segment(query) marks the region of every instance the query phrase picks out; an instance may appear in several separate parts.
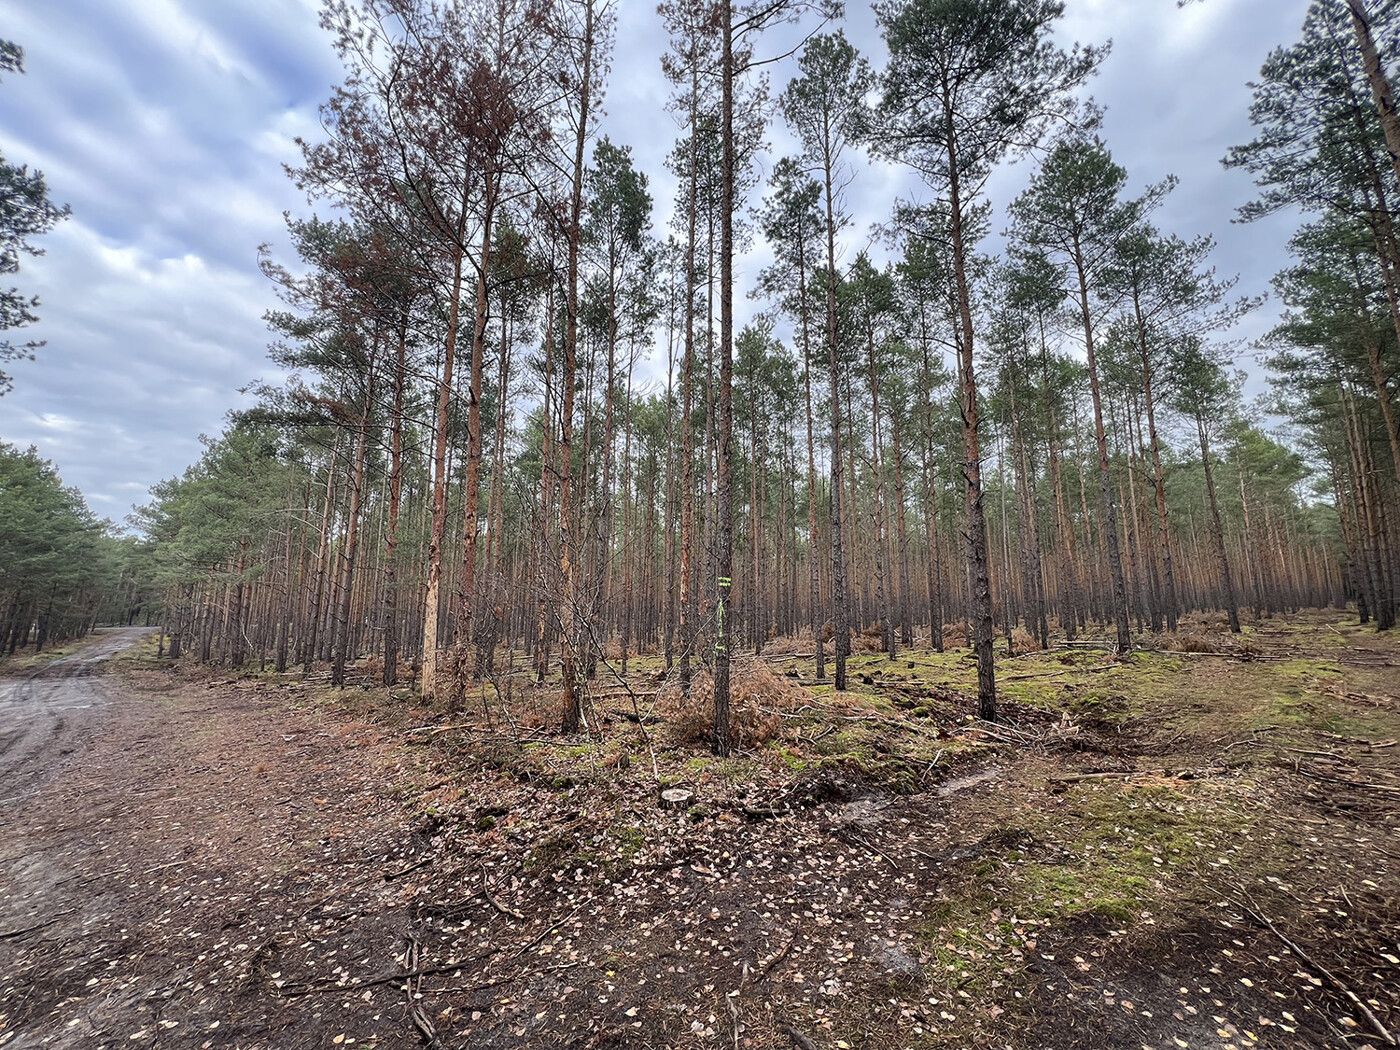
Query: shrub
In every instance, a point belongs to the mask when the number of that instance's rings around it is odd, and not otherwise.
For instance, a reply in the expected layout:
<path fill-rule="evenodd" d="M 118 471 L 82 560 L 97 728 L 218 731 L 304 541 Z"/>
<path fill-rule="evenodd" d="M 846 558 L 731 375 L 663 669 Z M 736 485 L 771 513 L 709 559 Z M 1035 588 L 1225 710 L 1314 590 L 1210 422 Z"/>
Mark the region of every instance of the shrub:
<path fill-rule="evenodd" d="M 732 665 L 730 698 L 732 735 L 736 746 L 746 749 L 757 747 L 775 738 L 781 729 L 780 711 L 798 706 L 810 698 L 805 689 L 774 673 L 762 662 Z M 689 696 L 683 696 L 677 679 L 667 684 L 658 699 L 658 707 L 667 718 L 678 742 L 695 745 L 708 744 L 714 735 L 713 678 L 709 669 L 702 669 L 693 676 Z"/>

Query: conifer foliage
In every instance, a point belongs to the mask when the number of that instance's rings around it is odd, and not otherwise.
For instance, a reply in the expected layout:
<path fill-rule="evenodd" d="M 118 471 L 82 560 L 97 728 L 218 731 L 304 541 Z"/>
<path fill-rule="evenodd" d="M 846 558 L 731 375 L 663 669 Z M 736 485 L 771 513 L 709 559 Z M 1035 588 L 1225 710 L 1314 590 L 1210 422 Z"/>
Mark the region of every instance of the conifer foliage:
<path fill-rule="evenodd" d="M 19 272 L 21 257 L 41 255 L 43 251 L 30 240 L 47 232 L 71 213 L 67 205 L 58 206 L 49 198 L 47 185 L 42 172 L 30 170 L 26 165 L 15 165 L 0 154 L 0 275 L 7 276 Z M 35 310 L 40 306 L 37 297 L 26 295 L 16 288 L 0 289 L 0 333 L 27 326 L 38 320 Z M 0 39 L 0 74 L 24 73 L 24 50 L 14 42 Z M 36 350 L 44 345 L 42 341 L 32 340 L 16 343 L 0 337 L 0 362 L 32 358 Z M 0 369 L 0 396 L 12 388 L 12 378 Z"/>

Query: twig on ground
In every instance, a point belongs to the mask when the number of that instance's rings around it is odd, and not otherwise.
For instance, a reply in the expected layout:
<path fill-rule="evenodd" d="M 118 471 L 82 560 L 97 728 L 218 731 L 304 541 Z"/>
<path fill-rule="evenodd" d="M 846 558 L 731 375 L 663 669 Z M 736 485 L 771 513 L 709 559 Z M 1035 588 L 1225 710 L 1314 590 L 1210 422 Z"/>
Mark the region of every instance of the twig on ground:
<path fill-rule="evenodd" d="M 1196 779 L 1223 774 L 1225 770 L 1219 767 L 1207 767 L 1198 769 L 1176 770 L 1165 769 L 1099 772 L 1047 777 L 1047 782 L 1065 784 L 1114 779 L 1130 779 L 1140 777 L 1159 777 L 1175 779 Z"/>
<path fill-rule="evenodd" d="M 429 866 L 433 863 L 433 857 L 429 856 L 395 872 L 387 873 L 384 876 L 384 881 L 389 882 L 393 881 L 422 868 Z"/>
<path fill-rule="evenodd" d="M 819 1050 L 818 1046 L 808 1037 L 791 1025 L 782 1025 L 780 1029 L 791 1041 L 798 1050 Z"/>
<path fill-rule="evenodd" d="M 512 958 L 517 958 L 538 944 L 551 932 L 564 926 L 577 916 L 582 907 L 582 904 L 561 922 L 549 924 L 535 937 L 513 953 Z"/>
<path fill-rule="evenodd" d="M 524 922 L 525 916 L 517 910 L 507 907 L 497 900 L 491 892 L 484 867 L 482 873 L 482 894 L 490 905 L 503 915 Z"/>
<path fill-rule="evenodd" d="M 284 986 L 277 991 L 283 998 L 294 998 L 325 991 L 348 992 L 384 984 L 394 983 L 409 979 L 455 972 L 470 964 L 468 960 L 461 960 L 437 966 L 423 967 L 408 971 L 387 973 L 349 983 L 342 983 L 338 981 L 328 981 L 315 984 L 296 986 Z"/>
<path fill-rule="evenodd" d="M 419 989 L 422 977 L 408 976 L 404 985 L 408 1013 L 424 1044 L 430 1047 L 436 1047 L 438 1043 L 436 1030 L 431 1020 L 423 1010 L 419 1002 Z M 420 947 L 416 937 L 410 934 L 408 948 L 405 953 L 406 968 L 410 975 L 419 968 Z"/>
<path fill-rule="evenodd" d="M 783 946 L 763 967 L 754 982 L 755 986 L 764 981 L 770 974 L 789 954 L 795 942 L 796 936 L 796 928 L 794 927 Z"/>
<path fill-rule="evenodd" d="M 1342 979 L 1309 956 L 1302 947 L 1282 933 L 1272 921 L 1256 906 L 1246 890 L 1237 887 L 1248 903 L 1237 902 L 1246 913 L 1268 929 L 1300 959 L 1306 964 L 1316 970 L 1347 998 L 1369 1023 L 1374 1031 L 1388 1046 L 1400 1046 L 1396 1039 L 1359 996 Z"/>
<path fill-rule="evenodd" d="M 59 912 L 43 922 L 23 928 L 0 933 L 0 940 L 16 939 L 49 926 L 56 922 L 62 917 L 73 912 L 76 908 L 70 908 Z"/>
<path fill-rule="evenodd" d="M 850 837 L 858 844 L 886 860 L 897 873 L 900 870 L 899 865 L 882 850 L 864 837 L 854 832 L 850 832 Z"/>

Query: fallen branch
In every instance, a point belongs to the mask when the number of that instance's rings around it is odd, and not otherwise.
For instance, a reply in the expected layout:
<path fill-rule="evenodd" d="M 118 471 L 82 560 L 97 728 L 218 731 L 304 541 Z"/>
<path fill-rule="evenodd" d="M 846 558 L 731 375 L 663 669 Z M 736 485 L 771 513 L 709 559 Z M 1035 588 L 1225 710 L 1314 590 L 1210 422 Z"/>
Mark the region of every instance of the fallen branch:
<path fill-rule="evenodd" d="M 1134 771 L 1101 772 L 1047 777 L 1047 782 L 1065 784 L 1114 779 L 1126 779 L 1143 775 L 1150 775 L 1151 771 Z M 1166 771 L 1155 771 L 1161 774 Z"/>
<path fill-rule="evenodd" d="M 898 864 L 883 851 L 862 836 L 852 831 L 850 835 L 856 843 L 886 860 L 897 873 L 900 869 Z"/>
<path fill-rule="evenodd" d="M 379 985 L 423 977 L 455 972 L 468 965 L 468 961 L 457 961 L 441 965 L 378 975 L 350 983 L 331 981 L 313 985 L 287 986 L 278 989 L 278 993 L 285 998 L 293 998 L 324 991 L 348 992 Z"/>
<path fill-rule="evenodd" d="M 444 726 L 423 726 L 405 730 L 404 735 L 423 733 L 429 738 L 435 737 L 441 734 L 457 731 L 471 733 L 479 728 L 474 724 L 453 724 Z"/>
<path fill-rule="evenodd" d="M 582 908 L 582 904 L 561 922 L 550 924 L 536 936 L 513 953 L 512 958 L 517 958 L 525 953 L 538 944 L 550 933 L 566 925 L 574 919 Z"/>
<path fill-rule="evenodd" d="M 439 1046 L 435 1027 L 420 1005 L 417 993 L 421 984 L 421 978 L 411 977 L 405 981 L 404 990 L 407 1001 L 407 1011 L 424 1044 L 430 1047 Z M 405 961 L 410 972 L 417 969 L 420 952 L 420 947 L 416 937 L 410 936 L 409 947 L 405 954 Z"/>
<path fill-rule="evenodd" d="M 1312 767 L 1294 764 L 1295 771 L 1305 776 L 1325 782 L 1344 785 L 1352 787 L 1369 789 L 1387 794 L 1400 795 L 1400 787 L 1352 778 L 1331 775 Z"/>
<path fill-rule="evenodd" d="M 77 909 L 69 908 L 57 913 L 51 918 L 43 922 L 24 928 L 0 933 L 0 940 L 15 939 L 44 928 L 57 922 L 59 918 L 70 913 Z"/>
<path fill-rule="evenodd" d="M 782 1025 L 780 1029 L 791 1041 L 798 1050 L 819 1050 L 818 1046 L 811 1039 L 795 1028 L 790 1025 Z"/>
<path fill-rule="evenodd" d="M 796 929 L 794 928 L 789 934 L 788 938 L 784 945 L 762 969 L 753 984 L 757 985 L 766 979 L 769 975 L 790 953 L 796 938 Z"/>
<path fill-rule="evenodd" d="M 1053 677 L 1061 676 L 1081 669 L 1077 668 L 1067 668 L 1058 670 L 1046 672 L 1041 672 L 999 676 L 999 680 L 1003 682 Z"/>
<path fill-rule="evenodd" d="M 391 882 L 395 880 L 422 868 L 429 866 L 433 863 L 433 858 L 430 856 L 395 872 L 384 874 L 384 881 Z"/>
<path fill-rule="evenodd" d="M 1243 905 L 1244 911 L 1267 928 L 1299 958 L 1329 981 L 1349 1000 L 1371 1025 L 1373 1030 L 1388 1046 L 1400 1046 L 1396 1039 L 1356 993 L 1339 977 L 1314 960 L 1296 943 L 1282 933 L 1267 916 L 1253 906 Z"/>
<path fill-rule="evenodd" d="M 1226 771 L 1219 767 L 1204 767 L 1206 768 L 1173 771 L 1167 769 L 1100 772 L 1047 777 L 1047 782 L 1067 784 L 1094 781 L 1117 779 L 1129 779 L 1139 777 L 1159 777 L 1184 780 L 1220 775 Z"/>
<path fill-rule="evenodd" d="M 489 904 L 501 914 L 519 921 L 524 921 L 525 916 L 517 910 L 509 908 L 498 901 L 491 892 L 484 868 L 482 874 L 482 894 Z"/>

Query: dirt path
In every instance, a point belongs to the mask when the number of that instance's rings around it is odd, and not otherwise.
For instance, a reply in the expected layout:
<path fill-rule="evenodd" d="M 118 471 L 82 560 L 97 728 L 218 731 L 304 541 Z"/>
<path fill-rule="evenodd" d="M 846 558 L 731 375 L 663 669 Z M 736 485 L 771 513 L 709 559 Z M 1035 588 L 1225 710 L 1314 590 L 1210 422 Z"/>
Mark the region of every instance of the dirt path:
<path fill-rule="evenodd" d="M 43 784 L 81 744 L 90 725 L 89 713 L 104 702 L 105 696 L 95 685 L 92 676 L 109 657 L 134 643 L 149 632 L 139 629 L 100 631 L 100 640 L 76 653 L 50 663 L 24 675 L 0 681 L 0 796 L 0 823 Z"/>
<path fill-rule="evenodd" d="M 301 1047 L 366 1042 L 401 1032 L 405 1009 L 384 1013 L 372 1001 L 330 1014 L 323 996 L 278 999 L 269 963 L 290 950 L 329 973 L 342 962 L 383 967 L 387 959 L 337 955 L 351 941 L 379 951 L 395 943 L 396 889 L 382 875 L 401 866 L 399 845 L 407 841 L 397 811 L 377 792 L 369 761 L 346 763 L 347 741 L 308 716 L 225 690 L 179 685 L 162 692 L 132 690 L 100 672 L 103 660 L 140 637 L 141 631 L 117 633 L 27 679 L 0 685 L 0 724 L 5 802 L 0 808 L 0 1044 L 9 1047 Z M 360 914 L 338 914 L 335 943 L 322 950 L 327 921 L 313 913 L 330 898 Z"/>

